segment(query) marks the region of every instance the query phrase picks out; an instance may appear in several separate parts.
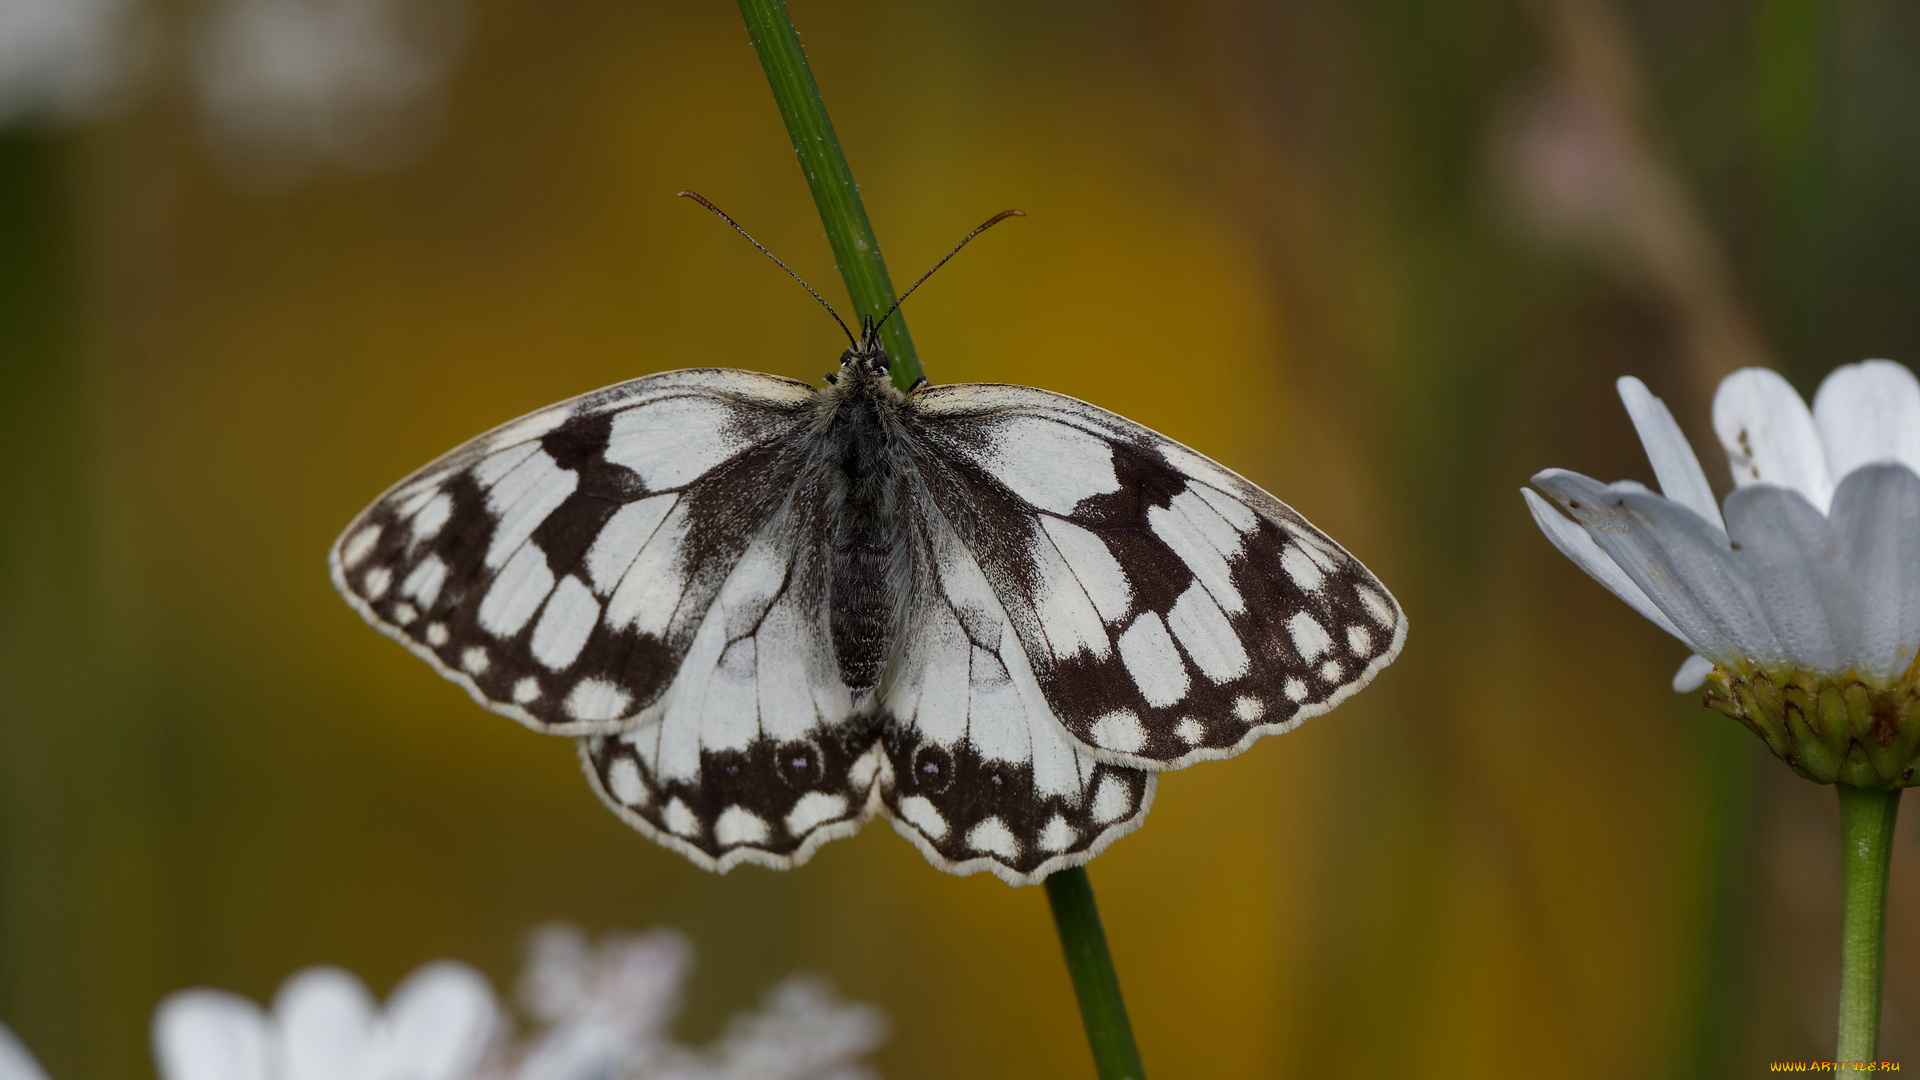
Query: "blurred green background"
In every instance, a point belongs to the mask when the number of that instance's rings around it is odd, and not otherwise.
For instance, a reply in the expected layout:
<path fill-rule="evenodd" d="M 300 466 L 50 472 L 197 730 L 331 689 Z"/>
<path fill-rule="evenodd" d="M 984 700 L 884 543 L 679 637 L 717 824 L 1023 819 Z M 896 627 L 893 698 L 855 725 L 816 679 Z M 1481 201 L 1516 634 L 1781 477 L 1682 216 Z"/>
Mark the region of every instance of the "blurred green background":
<path fill-rule="evenodd" d="M 1666 688 L 1685 650 L 1586 579 L 1538 536 L 1514 490 L 1543 466 L 1650 480 L 1611 380 L 1639 374 L 1707 451 L 1707 395 L 1725 370 L 1771 362 L 1808 392 L 1832 365 L 1877 355 L 1920 364 L 1920 9 L 1893 0 L 1660 3 L 1552 0 L 796 2 L 793 9 L 896 277 L 910 279 L 989 212 L 1016 205 L 1031 215 L 984 238 L 915 297 L 907 313 L 932 379 L 1028 382 L 1095 401 L 1196 446 L 1267 486 L 1364 558 L 1400 597 L 1413 627 L 1404 657 L 1347 707 L 1235 759 L 1166 776 L 1149 824 L 1091 865 L 1145 1057 L 1155 1077 L 1736 1077 L 1832 1051 L 1839 865 L 1833 794 L 1795 779 L 1734 724 Z M 842 348 L 837 330 L 789 280 L 675 190 L 706 193 L 836 300 L 840 287 L 784 132 L 731 3 L 472 0 L 432 145 L 404 170 L 326 170 L 272 189 L 229 182 L 176 78 L 82 124 L 15 123 L 0 139 L 0 1013 L 60 1079 L 149 1076 L 146 1018 L 164 992 L 203 982 L 264 999 L 297 965 L 336 961 L 385 989 L 424 959 L 465 957 L 505 985 L 532 923 L 562 917 L 595 929 L 680 926 L 702 955 L 680 1030 L 698 1040 L 793 968 L 817 970 L 894 1017 L 886 1077 L 1075 1076 L 1091 1071 L 1042 893 L 939 874 L 880 823 L 791 872 L 705 873 L 619 825 L 581 781 L 571 747 L 490 715 L 358 620 L 328 587 L 323 553 L 343 523 L 390 482 L 472 434 L 550 401 L 661 369 L 726 364 L 816 380 Z M 1883 1058 L 1920 1057 L 1920 851 L 1904 840 L 1894 860 Z"/>

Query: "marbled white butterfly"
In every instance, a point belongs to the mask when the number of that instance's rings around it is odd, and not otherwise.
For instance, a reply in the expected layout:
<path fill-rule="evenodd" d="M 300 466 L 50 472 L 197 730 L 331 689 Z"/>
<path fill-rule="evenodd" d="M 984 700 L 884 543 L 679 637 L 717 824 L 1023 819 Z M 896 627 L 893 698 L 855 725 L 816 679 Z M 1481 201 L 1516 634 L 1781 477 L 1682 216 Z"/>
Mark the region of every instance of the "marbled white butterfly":
<path fill-rule="evenodd" d="M 880 812 L 938 868 L 1025 884 L 1088 860 L 1143 821 L 1160 771 L 1229 756 L 1336 706 L 1394 659 L 1406 626 L 1395 600 L 1365 567 L 1291 508 L 1207 457 L 1120 416 L 1063 395 L 1016 385 L 962 384 L 896 389 L 872 319 L 821 388 L 771 375 L 728 369 L 679 370 L 637 379 L 546 408 L 474 439 L 394 486 L 354 520 L 329 553 L 333 580 L 355 609 L 485 706 L 541 732 L 575 737 L 592 787 L 629 825 L 705 867 L 723 871 L 743 861 L 788 868 Z"/>

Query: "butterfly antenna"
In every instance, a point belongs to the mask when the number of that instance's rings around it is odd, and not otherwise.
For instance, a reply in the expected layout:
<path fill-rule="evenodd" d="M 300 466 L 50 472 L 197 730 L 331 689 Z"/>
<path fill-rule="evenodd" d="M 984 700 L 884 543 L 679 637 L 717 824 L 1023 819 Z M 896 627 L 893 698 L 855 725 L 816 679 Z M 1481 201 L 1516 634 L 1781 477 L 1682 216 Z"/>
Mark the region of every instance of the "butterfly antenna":
<path fill-rule="evenodd" d="M 914 291 L 977 236 L 999 222 L 1010 217 L 1026 216 L 1023 210 L 1008 209 L 993 216 L 970 232 L 945 256 L 926 272 L 900 296 L 875 325 L 875 330 L 886 322 Z"/>
<path fill-rule="evenodd" d="M 858 347 L 858 342 L 845 323 L 831 305 L 798 274 L 748 233 L 737 222 L 707 199 L 696 192 L 684 190 L 677 193 L 677 197 L 690 198 L 713 213 L 725 222 L 794 279 L 826 309 L 852 345 Z"/>

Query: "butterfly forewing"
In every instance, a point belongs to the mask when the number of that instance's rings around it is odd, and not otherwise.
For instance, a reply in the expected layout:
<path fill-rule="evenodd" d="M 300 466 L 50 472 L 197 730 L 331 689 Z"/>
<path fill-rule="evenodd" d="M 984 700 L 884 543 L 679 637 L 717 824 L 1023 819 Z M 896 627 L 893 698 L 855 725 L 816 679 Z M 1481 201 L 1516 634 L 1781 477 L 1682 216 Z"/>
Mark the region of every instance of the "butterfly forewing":
<path fill-rule="evenodd" d="M 1201 455 L 1131 421 L 1070 398 L 1023 386 L 960 385 L 927 389 L 914 399 L 926 450 L 921 465 L 926 491 L 977 558 L 1031 661 L 1035 682 L 1067 730 L 1105 761 L 1159 770 L 1238 753 L 1256 740 L 1326 711 L 1364 684 L 1398 652 L 1405 623 L 1391 596 L 1360 563 L 1277 499 Z"/>
<path fill-rule="evenodd" d="M 621 728 L 662 696 L 692 645 L 707 608 L 751 540 L 791 497 L 803 463 L 799 436 L 816 392 L 801 382 L 738 371 L 692 369 L 639 379 L 540 411 L 470 442 L 397 485 L 358 517 L 336 544 L 329 557 L 335 582 L 365 618 L 424 658 L 488 707 L 545 732 L 578 733 Z"/>

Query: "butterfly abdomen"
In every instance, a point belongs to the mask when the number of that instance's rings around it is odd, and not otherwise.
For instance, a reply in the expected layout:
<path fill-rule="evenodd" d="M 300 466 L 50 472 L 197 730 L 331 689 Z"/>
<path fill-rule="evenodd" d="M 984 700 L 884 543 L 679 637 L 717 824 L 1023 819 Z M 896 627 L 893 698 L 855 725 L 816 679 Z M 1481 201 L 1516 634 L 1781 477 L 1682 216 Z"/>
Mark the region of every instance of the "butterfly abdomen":
<path fill-rule="evenodd" d="M 826 435 L 830 455 L 829 486 L 839 511 L 834 515 L 827 556 L 829 625 L 842 680 L 857 700 L 878 683 L 896 635 L 898 602 L 893 567 L 905 551 L 899 508 L 898 430 L 889 411 L 893 404 L 880 393 L 864 393 L 850 386 L 835 410 Z"/>

